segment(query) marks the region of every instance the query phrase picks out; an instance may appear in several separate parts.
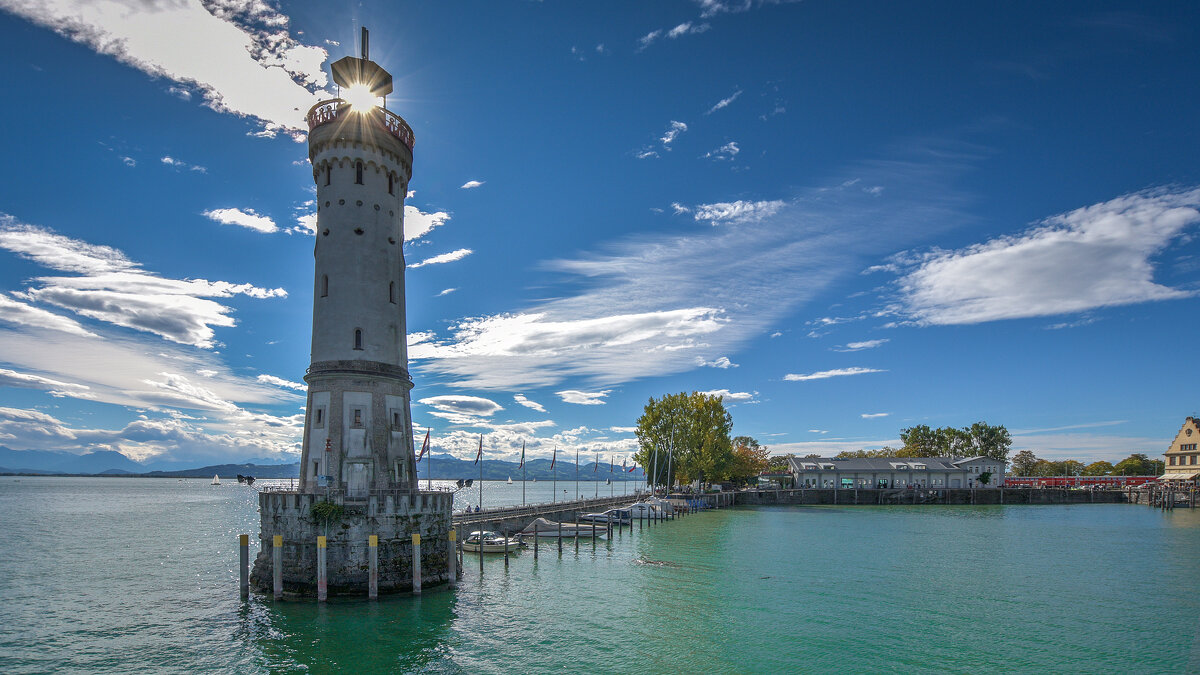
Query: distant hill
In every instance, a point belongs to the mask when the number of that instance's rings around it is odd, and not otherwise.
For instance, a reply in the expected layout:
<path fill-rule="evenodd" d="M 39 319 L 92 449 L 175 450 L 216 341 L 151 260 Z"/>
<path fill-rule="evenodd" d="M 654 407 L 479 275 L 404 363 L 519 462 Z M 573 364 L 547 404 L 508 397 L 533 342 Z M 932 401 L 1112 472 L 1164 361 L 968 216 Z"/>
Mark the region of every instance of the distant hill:
<path fill-rule="evenodd" d="M 214 474 L 223 478 L 232 478 L 238 475 L 249 475 L 257 478 L 299 478 L 299 463 L 264 465 L 247 463 L 245 464 L 228 464 L 212 465 L 198 468 L 173 471 L 155 471 L 138 474 L 143 477 L 198 478 L 211 478 Z"/>
<path fill-rule="evenodd" d="M 427 456 L 418 465 L 418 476 L 425 480 L 432 465 L 432 479 L 440 479 L 479 478 L 480 466 L 469 460 L 463 460 L 447 454 Z M 604 481 L 610 478 L 615 481 L 626 480 L 642 481 L 646 476 L 640 467 L 632 473 L 624 473 L 618 464 L 610 474 L 610 464 L 601 462 L 598 467 L 594 462 L 579 465 L 578 476 L 579 481 Z M 517 462 L 483 459 L 482 464 L 484 480 L 504 480 L 511 477 L 515 480 L 521 480 L 522 470 Z M 551 459 L 527 460 L 524 473 L 527 480 L 552 480 L 556 473 L 551 467 Z M 576 477 L 576 465 L 572 462 L 566 462 L 559 459 L 557 463 L 557 479 L 563 481 L 574 481 Z"/>
<path fill-rule="evenodd" d="M 0 446 L 0 466 L 7 467 L 4 471 L 12 473 L 54 473 L 91 474 L 117 470 L 133 473 L 139 473 L 145 470 L 143 466 L 116 451 L 97 451 L 79 455 L 63 451 L 52 451 L 32 450 L 20 451 Z"/>

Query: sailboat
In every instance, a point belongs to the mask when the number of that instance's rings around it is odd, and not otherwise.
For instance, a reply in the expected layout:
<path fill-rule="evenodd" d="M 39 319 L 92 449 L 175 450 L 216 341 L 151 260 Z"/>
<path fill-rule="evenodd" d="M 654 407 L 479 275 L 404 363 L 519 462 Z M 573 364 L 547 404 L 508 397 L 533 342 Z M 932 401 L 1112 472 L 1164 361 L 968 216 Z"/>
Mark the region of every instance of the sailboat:
<path fill-rule="evenodd" d="M 212 480 L 211 485 L 218 485 L 222 484 L 220 482 L 219 475 L 215 474 Z"/>
<path fill-rule="evenodd" d="M 512 485 L 513 483 L 511 476 L 509 476 L 507 482 L 507 484 Z"/>

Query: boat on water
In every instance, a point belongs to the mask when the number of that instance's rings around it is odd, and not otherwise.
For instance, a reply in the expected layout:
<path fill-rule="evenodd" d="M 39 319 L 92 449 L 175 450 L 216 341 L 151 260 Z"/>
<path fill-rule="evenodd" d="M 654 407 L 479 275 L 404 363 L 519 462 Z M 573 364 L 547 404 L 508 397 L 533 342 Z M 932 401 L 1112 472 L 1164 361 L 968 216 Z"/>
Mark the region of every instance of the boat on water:
<path fill-rule="evenodd" d="M 604 538 L 606 534 L 606 526 L 592 523 L 561 523 L 538 517 L 519 533 L 519 537 L 553 538 L 557 538 L 561 535 L 563 539 L 570 538 L 583 537 L 590 538 L 594 535 L 598 538 Z"/>
<path fill-rule="evenodd" d="M 606 524 L 610 522 L 614 524 L 631 524 L 633 519 L 632 512 L 627 508 L 613 508 L 600 513 L 590 513 L 579 516 L 579 520 L 594 523 Z"/>
<path fill-rule="evenodd" d="M 645 503 L 653 505 L 664 515 L 673 515 L 675 511 L 674 506 L 668 500 L 654 496 L 646 498 Z"/>
<path fill-rule="evenodd" d="M 507 480 L 507 484 L 511 485 L 514 483 L 510 475 Z"/>
<path fill-rule="evenodd" d="M 211 485 L 220 485 L 221 483 L 218 475 L 215 474 L 211 482 Z"/>
<path fill-rule="evenodd" d="M 673 513 L 673 509 L 670 504 L 663 500 L 657 500 L 654 502 L 648 501 L 635 503 L 626 508 L 630 511 L 632 518 L 661 518 Z"/>
<path fill-rule="evenodd" d="M 500 553 L 517 550 L 521 545 L 519 538 L 508 538 L 494 531 L 473 531 L 462 542 L 463 551 L 489 553 Z"/>

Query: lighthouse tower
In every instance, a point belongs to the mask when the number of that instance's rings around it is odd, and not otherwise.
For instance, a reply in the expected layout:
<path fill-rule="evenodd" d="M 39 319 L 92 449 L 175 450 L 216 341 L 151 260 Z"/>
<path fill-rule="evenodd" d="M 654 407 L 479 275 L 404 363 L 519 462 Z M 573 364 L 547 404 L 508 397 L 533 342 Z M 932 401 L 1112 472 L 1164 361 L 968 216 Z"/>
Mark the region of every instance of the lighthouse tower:
<path fill-rule="evenodd" d="M 317 189 L 317 231 L 315 237 L 315 280 L 311 363 L 304 379 L 308 384 L 299 489 L 265 488 L 259 492 L 261 546 L 250 581 L 258 589 L 291 596 L 347 595 L 373 597 L 376 593 L 420 592 L 421 587 L 451 582 L 458 574 L 451 527 L 452 493 L 418 490 L 410 408 L 411 381 L 407 366 L 403 240 L 403 205 L 412 168 L 413 134 L 406 121 L 386 109 L 386 97 L 392 90 L 391 74 L 369 59 L 367 30 L 363 30 L 362 58 L 346 57 L 331 65 L 340 98 L 318 103 L 308 112 L 309 156 Z"/>
<path fill-rule="evenodd" d="M 417 489 L 410 407 L 411 382 L 407 367 L 403 241 L 403 205 L 412 171 L 413 134 L 407 123 L 380 104 L 392 90 L 392 76 L 369 58 L 367 32 L 363 29 L 362 58 L 346 57 L 332 64 L 333 77 L 343 98 L 316 106 L 309 114 L 309 155 L 317 190 L 317 223 L 311 364 L 304 379 L 308 384 L 300 482 L 301 492 L 337 490 L 353 500 L 363 498 L 374 490 Z"/>

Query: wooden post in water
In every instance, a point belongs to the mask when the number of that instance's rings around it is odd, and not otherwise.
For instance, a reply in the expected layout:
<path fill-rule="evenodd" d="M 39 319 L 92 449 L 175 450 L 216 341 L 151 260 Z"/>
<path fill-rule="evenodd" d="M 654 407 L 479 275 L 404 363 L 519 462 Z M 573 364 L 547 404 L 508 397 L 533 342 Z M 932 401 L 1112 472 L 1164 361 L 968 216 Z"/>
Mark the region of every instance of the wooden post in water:
<path fill-rule="evenodd" d="M 561 558 L 562 550 L 562 525 L 561 520 L 558 524 L 558 552 Z"/>
<path fill-rule="evenodd" d="M 504 557 L 505 569 L 508 570 L 510 561 L 509 558 L 508 535 L 507 528 L 502 528 L 501 533 L 504 539 Z"/>
<path fill-rule="evenodd" d="M 448 585 L 453 589 L 456 585 L 457 562 L 456 541 L 456 530 L 452 528 L 449 530 L 448 541 L 449 545 L 448 558 L 449 565 L 448 572 Z"/>
<path fill-rule="evenodd" d="M 317 596 L 318 602 L 325 602 L 327 598 L 326 554 L 327 541 L 325 536 L 318 536 L 317 541 Z"/>
<path fill-rule="evenodd" d="M 283 594 L 281 553 L 282 545 L 282 535 L 273 535 L 272 561 L 273 573 L 273 597 L 277 600 L 281 599 Z"/>
<path fill-rule="evenodd" d="M 421 551 L 420 546 L 421 542 L 421 538 L 419 533 L 412 534 L 413 564 L 413 594 L 420 594 L 422 586 L 421 567 Z"/>
<path fill-rule="evenodd" d="M 241 534 L 239 537 L 239 562 L 240 584 L 239 583 L 240 597 L 247 600 L 249 596 L 249 534 Z"/>
<path fill-rule="evenodd" d="M 375 600 L 378 596 L 378 535 L 369 535 L 368 547 L 369 563 L 368 600 Z"/>

